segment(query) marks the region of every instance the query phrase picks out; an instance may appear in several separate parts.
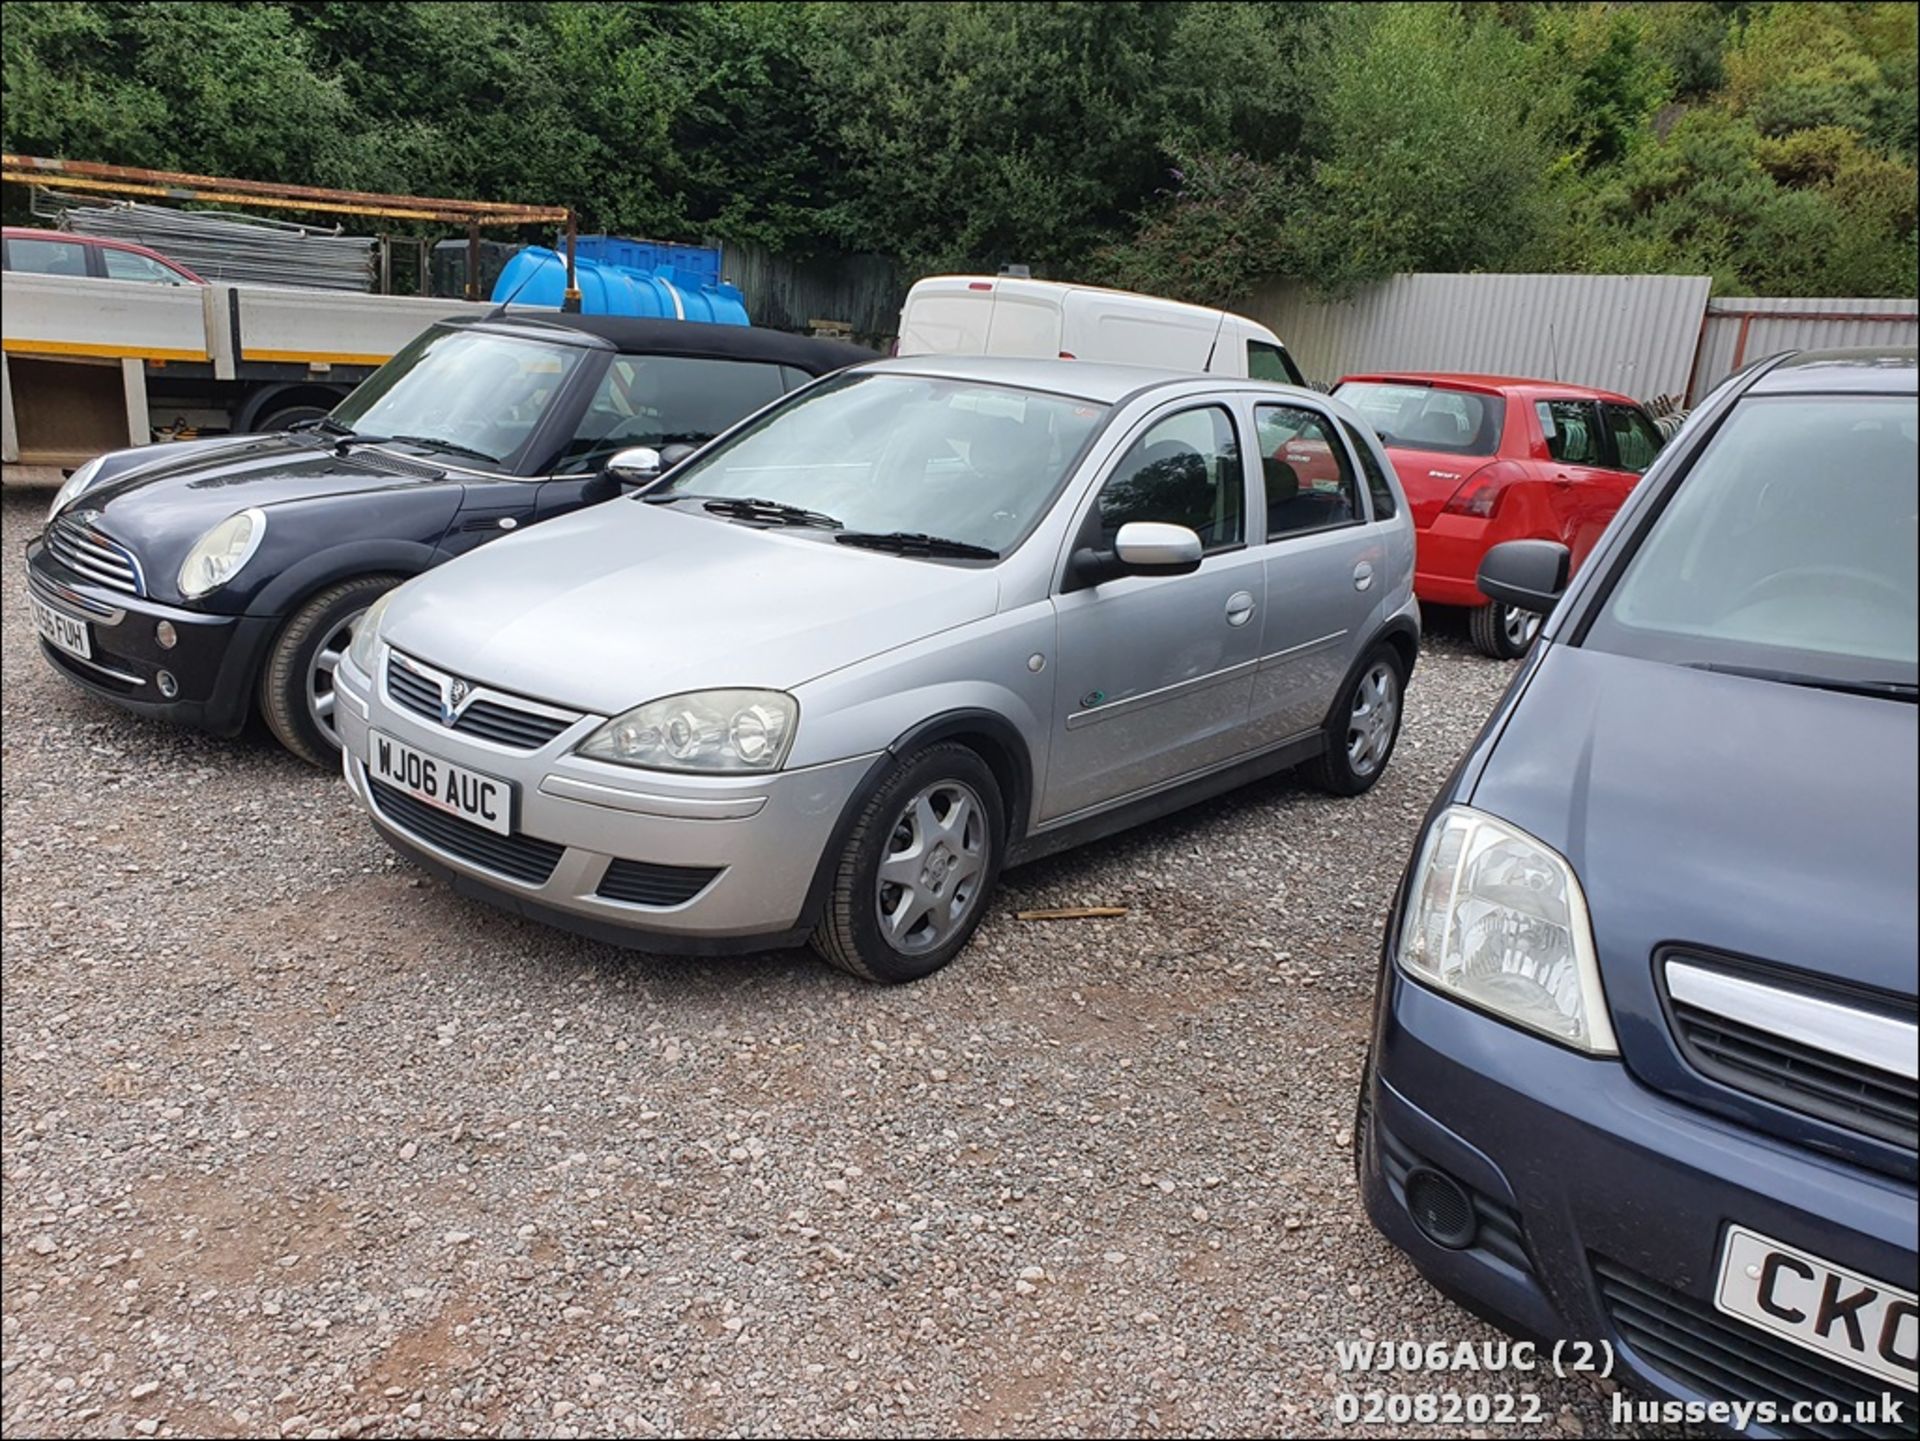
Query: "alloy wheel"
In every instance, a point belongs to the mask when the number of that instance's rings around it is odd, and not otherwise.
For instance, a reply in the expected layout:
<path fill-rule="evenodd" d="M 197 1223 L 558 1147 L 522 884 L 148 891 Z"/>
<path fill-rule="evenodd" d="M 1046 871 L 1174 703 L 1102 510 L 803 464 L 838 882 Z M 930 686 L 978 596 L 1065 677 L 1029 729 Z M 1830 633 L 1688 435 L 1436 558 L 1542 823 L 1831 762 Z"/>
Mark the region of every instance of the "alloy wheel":
<path fill-rule="evenodd" d="M 1385 761 L 1393 743 L 1399 715 L 1398 677 L 1391 665 L 1378 659 L 1364 673 L 1355 689 L 1347 735 L 1347 751 L 1350 768 L 1357 777 L 1371 776 Z"/>
<path fill-rule="evenodd" d="M 1518 653 L 1523 653 L 1532 643 L 1542 624 L 1542 618 L 1538 613 L 1527 611 L 1511 606 L 1507 606 L 1501 619 L 1502 627 L 1510 646 Z"/>
<path fill-rule="evenodd" d="M 307 668 L 306 695 L 309 714 L 320 731 L 330 744 L 339 746 L 334 720 L 336 704 L 335 673 L 352 640 L 353 632 L 366 613 L 365 607 L 340 619 L 324 635 Z"/>
<path fill-rule="evenodd" d="M 875 902 L 879 930 L 890 946 L 906 955 L 935 950 L 961 929 L 980 898 L 990 856 L 989 816 L 979 796 L 968 784 L 942 779 L 923 788 L 908 801 L 895 820 L 877 875 Z"/>

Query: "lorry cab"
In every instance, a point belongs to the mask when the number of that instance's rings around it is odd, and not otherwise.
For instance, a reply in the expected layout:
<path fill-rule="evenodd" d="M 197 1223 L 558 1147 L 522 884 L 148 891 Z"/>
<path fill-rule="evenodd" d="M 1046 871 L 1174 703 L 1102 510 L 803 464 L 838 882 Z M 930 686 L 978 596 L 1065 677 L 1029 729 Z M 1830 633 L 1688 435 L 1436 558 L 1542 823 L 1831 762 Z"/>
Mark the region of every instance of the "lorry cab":
<path fill-rule="evenodd" d="M 922 279 L 910 289 L 901 316 L 897 355 L 954 354 L 1015 356 L 1151 366 L 1301 385 L 1306 383 L 1279 338 L 1264 326 L 1230 312 L 1129 292 L 1018 277 L 944 276 Z"/>

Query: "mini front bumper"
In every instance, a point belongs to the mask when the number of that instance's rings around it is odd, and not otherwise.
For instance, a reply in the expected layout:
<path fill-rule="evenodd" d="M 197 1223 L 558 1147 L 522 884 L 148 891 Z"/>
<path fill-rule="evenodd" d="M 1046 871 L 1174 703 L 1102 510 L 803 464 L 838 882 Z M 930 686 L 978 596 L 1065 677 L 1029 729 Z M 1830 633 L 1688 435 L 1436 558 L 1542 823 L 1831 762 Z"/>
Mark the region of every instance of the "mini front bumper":
<path fill-rule="evenodd" d="M 618 944 L 679 952 L 741 952 L 793 944 L 806 936 L 844 814 L 885 753 L 770 774 L 741 776 L 672 775 L 584 760 L 571 752 L 605 717 L 587 715 L 535 750 L 518 750 L 456 731 L 395 705 L 362 671 L 343 663 L 335 679 L 342 700 L 336 713 L 347 783 L 384 836 L 401 851 L 426 861 L 462 891 L 521 914 Z M 488 839 L 458 829 L 471 824 L 449 818 L 428 823 L 377 795 L 368 768 L 370 740 L 376 731 L 445 761 L 512 784 L 515 794 L 514 833 L 558 854 L 544 880 L 517 877 L 490 863 Z M 617 862 L 628 874 L 694 877 L 691 898 L 652 902 L 612 897 Z"/>
<path fill-rule="evenodd" d="M 278 622 L 275 618 L 215 615 L 168 606 L 103 587 L 64 569 L 36 542 L 28 548 L 29 591 L 34 598 L 89 628 L 92 657 L 82 659 L 41 640 L 41 654 L 61 675 L 88 692 L 132 712 L 226 736 L 239 733 L 250 715 L 255 677 Z M 157 628 L 162 621 L 170 623 L 177 639 L 172 647 L 161 646 Z"/>
<path fill-rule="evenodd" d="M 1501 1023 L 1409 980 L 1388 963 L 1368 1087 L 1359 1177 L 1371 1220 L 1441 1289 L 1496 1324 L 1537 1339 L 1611 1342 L 1620 1360 L 1620 1378 L 1644 1391 L 1685 1402 L 1833 1394 L 1873 1398 L 1889 1388 L 1865 1375 L 1828 1362 L 1717 1312 L 1713 1300 L 1726 1228 L 1735 1223 L 1896 1286 L 1910 1286 L 1915 1270 L 1916 1197 L 1912 1185 L 1805 1151 L 1662 1097 L 1640 1085 L 1618 1060 L 1585 1057 Z M 1410 1211 L 1406 1181 L 1421 1166 L 1437 1170 L 1463 1187 L 1478 1221 L 1476 1238 L 1462 1248 L 1437 1244 Z"/>

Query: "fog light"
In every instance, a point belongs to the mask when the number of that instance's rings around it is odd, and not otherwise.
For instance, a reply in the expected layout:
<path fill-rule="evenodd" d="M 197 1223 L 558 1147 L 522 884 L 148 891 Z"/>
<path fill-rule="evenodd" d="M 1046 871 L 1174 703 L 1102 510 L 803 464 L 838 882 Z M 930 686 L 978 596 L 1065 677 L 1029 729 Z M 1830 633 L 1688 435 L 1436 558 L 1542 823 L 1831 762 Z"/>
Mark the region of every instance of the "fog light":
<path fill-rule="evenodd" d="M 177 680 L 171 672 L 163 669 L 158 672 L 156 679 L 158 688 L 161 695 L 170 700 L 177 696 L 179 689 Z"/>
<path fill-rule="evenodd" d="M 161 648 L 170 650 L 177 644 L 178 636 L 175 628 L 169 621 L 163 620 L 157 623 L 155 631 L 155 637 L 158 644 Z"/>
<path fill-rule="evenodd" d="M 1464 1249 L 1473 1243 L 1477 1229 L 1477 1220 L 1471 1198 L 1453 1178 L 1437 1170 L 1422 1166 L 1409 1171 L 1404 1184 L 1406 1204 L 1417 1228 L 1434 1244 L 1450 1249 Z"/>

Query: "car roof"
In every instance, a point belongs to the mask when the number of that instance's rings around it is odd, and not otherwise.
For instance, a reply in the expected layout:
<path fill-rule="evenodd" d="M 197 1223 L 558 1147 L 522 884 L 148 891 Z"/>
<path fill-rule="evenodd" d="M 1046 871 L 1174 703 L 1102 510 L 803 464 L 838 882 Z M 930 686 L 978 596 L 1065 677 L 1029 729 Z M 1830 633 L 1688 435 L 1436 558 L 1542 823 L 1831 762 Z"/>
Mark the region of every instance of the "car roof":
<path fill-rule="evenodd" d="M 1748 394 L 1876 393 L 1900 395 L 1916 395 L 1917 354 L 1913 347 L 1883 347 L 1801 351 L 1791 354 L 1763 371 L 1750 386 Z"/>
<path fill-rule="evenodd" d="M 922 375 L 977 381 L 1056 394 L 1110 405 L 1147 390 L 1185 385 L 1198 390 L 1269 390 L 1277 397 L 1297 397 L 1305 393 L 1294 387 L 1248 378 L 1155 367 L 1033 357 L 925 354 L 876 362 L 863 368 L 871 372 Z M 1313 392 L 1316 401 L 1327 399 Z"/>
<path fill-rule="evenodd" d="M 1358 373 L 1343 376 L 1338 384 L 1353 382 L 1426 384 L 1492 393 L 1520 391 L 1543 395 L 1597 399 L 1630 405 L 1638 403 L 1625 394 L 1603 389 L 1544 379 L 1464 372 L 1398 370 L 1390 372 Z"/>
<path fill-rule="evenodd" d="M 783 364 L 816 376 L 876 358 L 876 352 L 847 342 L 801 336 L 770 329 L 693 321 L 590 314 L 569 314 L 545 309 L 511 308 L 475 318 L 451 317 L 442 324 L 479 326 L 604 349 Z"/>

